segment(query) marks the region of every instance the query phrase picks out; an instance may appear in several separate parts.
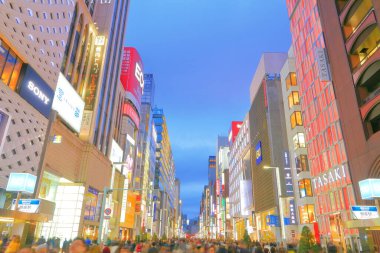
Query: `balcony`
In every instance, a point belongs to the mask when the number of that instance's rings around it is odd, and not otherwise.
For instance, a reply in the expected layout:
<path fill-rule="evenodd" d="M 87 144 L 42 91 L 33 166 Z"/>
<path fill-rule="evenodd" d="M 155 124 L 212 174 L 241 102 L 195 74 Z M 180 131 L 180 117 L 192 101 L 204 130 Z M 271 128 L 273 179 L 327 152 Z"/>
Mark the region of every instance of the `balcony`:
<path fill-rule="evenodd" d="M 363 73 L 356 86 L 356 91 L 358 99 L 359 105 L 361 106 L 368 103 L 369 102 L 373 99 L 380 94 L 380 61 L 377 61 L 368 67 Z"/>

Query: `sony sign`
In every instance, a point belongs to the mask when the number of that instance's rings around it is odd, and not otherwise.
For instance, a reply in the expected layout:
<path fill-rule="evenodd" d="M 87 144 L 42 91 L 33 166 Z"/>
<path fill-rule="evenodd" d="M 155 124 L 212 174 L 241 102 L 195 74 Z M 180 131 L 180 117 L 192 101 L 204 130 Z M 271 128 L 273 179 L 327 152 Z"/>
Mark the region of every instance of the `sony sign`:
<path fill-rule="evenodd" d="M 26 65 L 24 74 L 22 79 L 20 83 L 20 90 L 19 94 L 30 104 L 39 111 L 43 115 L 48 118 L 50 114 L 52 103 L 54 95 L 54 92 L 44 80 L 38 75 L 36 71 L 28 65 Z"/>
<path fill-rule="evenodd" d="M 35 94 L 36 98 L 37 96 L 44 104 L 48 105 L 50 100 L 50 98 L 36 85 L 33 81 L 29 81 L 28 84 L 28 89 Z"/>
<path fill-rule="evenodd" d="M 314 190 L 315 189 L 317 189 L 321 187 L 328 186 L 328 185 L 337 181 L 339 181 L 347 177 L 344 165 L 331 170 L 326 173 L 325 173 L 320 176 L 313 179 Z"/>

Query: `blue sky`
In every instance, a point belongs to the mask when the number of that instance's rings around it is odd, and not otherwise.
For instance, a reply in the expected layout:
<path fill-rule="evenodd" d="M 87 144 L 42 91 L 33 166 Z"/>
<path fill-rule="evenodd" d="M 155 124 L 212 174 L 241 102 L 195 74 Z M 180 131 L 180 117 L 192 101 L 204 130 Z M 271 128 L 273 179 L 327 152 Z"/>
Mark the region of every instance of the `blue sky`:
<path fill-rule="evenodd" d="M 176 167 L 177 176 L 181 181 L 181 196 L 184 206 L 184 213 L 192 217 L 199 215 L 199 204 L 203 187 L 207 182 L 207 161 L 209 155 L 215 155 L 217 135 L 227 135 L 231 120 L 242 120 L 249 108 L 249 87 L 262 52 L 287 52 L 291 42 L 285 0 L 131 0 L 125 44 L 137 48 L 142 58 L 145 73 L 153 73 L 156 85 L 155 104 L 163 109 L 166 116 Z"/>

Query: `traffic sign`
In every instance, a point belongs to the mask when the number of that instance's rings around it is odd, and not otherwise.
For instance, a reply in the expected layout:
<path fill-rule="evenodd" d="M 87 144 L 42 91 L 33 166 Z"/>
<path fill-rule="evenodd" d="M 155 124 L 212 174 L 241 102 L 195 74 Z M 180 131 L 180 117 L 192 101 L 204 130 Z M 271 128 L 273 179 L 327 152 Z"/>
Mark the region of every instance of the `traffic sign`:
<path fill-rule="evenodd" d="M 111 208 L 107 208 L 104 210 L 104 214 L 108 216 L 112 213 L 112 209 Z"/>

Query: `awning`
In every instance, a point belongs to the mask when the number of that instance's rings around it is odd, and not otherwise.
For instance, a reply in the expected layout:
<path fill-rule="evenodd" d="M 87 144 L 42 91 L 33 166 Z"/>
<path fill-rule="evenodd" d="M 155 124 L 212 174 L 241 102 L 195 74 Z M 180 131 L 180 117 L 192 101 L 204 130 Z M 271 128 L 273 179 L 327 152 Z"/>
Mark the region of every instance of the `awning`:
<path fill-rule="evenodd" d="M 377 219 L 372 219 L 354 220 L 350 220 L 345 222 L 345 228 L 351 229 L 360 228 L 366 228 L 369 230 L 380 230 L 380 218 L 375 218 Z"/>
<path fill-rule="evenodd" d="M 52 214 L 32 213 L 28 213 L 12 210 L 4 209 L 0 209 L 0 222 L 3 218 L 3 220 L 7 220 L 12 223 L 12 219 L 15 220 L 35 221 L 40 222 L 47 222 L 53 219 L 53 215 Z"/>

